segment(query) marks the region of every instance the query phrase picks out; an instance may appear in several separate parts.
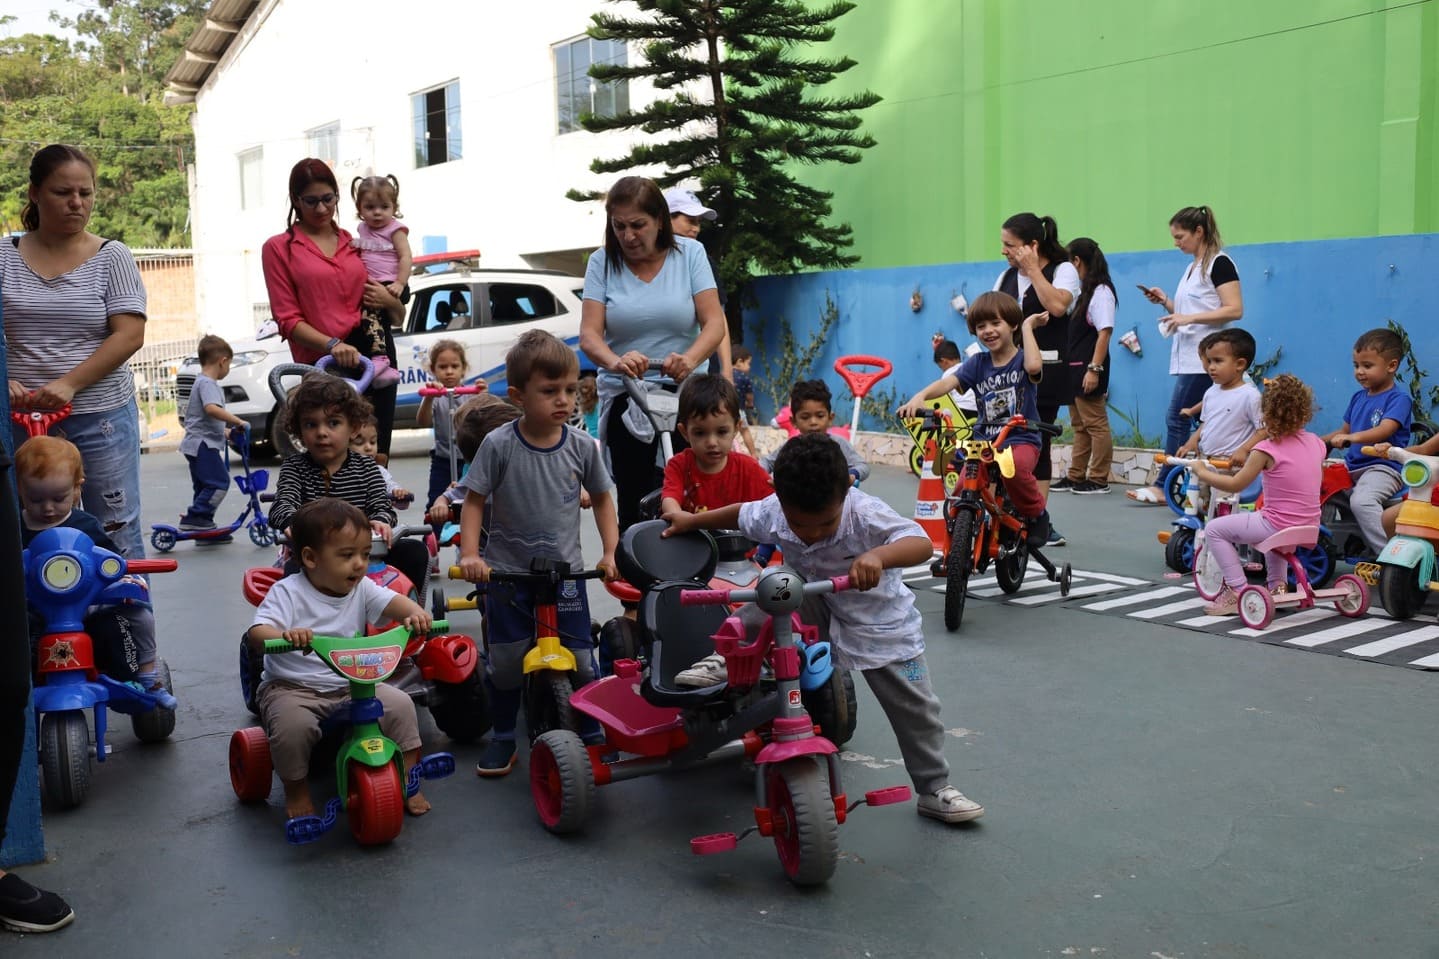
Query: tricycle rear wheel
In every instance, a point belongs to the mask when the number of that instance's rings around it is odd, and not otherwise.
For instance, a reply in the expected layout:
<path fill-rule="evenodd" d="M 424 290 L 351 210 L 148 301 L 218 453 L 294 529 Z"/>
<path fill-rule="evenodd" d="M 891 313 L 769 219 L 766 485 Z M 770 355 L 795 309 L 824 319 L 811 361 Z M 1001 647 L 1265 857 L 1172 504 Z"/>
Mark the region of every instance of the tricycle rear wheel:
<path fill-rule="evenodd" d="M 164 741 L 172 734 L 176 723 L 176 711 L 158 706 L 148 712 L 133 714 L 131 718 L 132 728 L 137 738 L 145 743 L 156 743 Z M 167 663 L 162 658 L 155 661 L 155 674 L 160 686 L 168 692 L 173 693 L 171 673 Z"/>
<path fill-rule="evenodd" d="M 463 683 L 435 683 L 429 702 L 429 709 L 436 726 L 451 739 L 460 742 L 471 742 L 482 736 L 490 727 L 489 708 L 480 669 L 476 669 Z"/>
<path fill-rule="evenodd" d="M 557 729 L 545 732 L 535 740 L 530 753 L 530 782 L 532 798 L 539 818 L 546 829 L 555 834 L 571 833 L 583 828 L 594 798 L 595 782 L 588 752 L 577 734 L 568 730 Z"/>
<path fill-rule="evenodd" d="M 90 763 L 91 751 L 88 727 L 84 712 L 79 709 L 43 714 L 40 730 L 39 742 L 45 794 L 57 808 L 72 808 L 79 805 L 87 795 L 90 782 Z"/>
<path fill-rule="evenodd" d="M 404 812 L 404 791 L 396 764 L 391 762 L 379 767 L 374 767 L 352 762 L 349 769 L 349 794 L 346 808 L 351 832 L 355 840 L 362 845 L 382 845 L 390 842 L 398 836 L 402 828 Z"/>
<path fill-rule="evenodd" d="M 229 746 L 229 767 L 232 786 L 238 799 L 245 803 L 261 802 L 267 798 L 273 785 L 273 767 L 267 735 L 262 727 L 249 727 L 237 730 L 232 736 Z"/>
<path fill-rule="evenodd" d="M 806 757 L 788 760 L 767 770 L 767 790 L 775 846 L 787 877 L 797 886 L 821 885 L 832 876 L 836 866 L 838 851 L 836 814 L 829 788 L 815 758 Z"/>
<path fill-rule="evenodd" d="M 1381 602 L 1387 612 L 1396 619 L 1409 619 L 1416 615 L 1423 607 L 1427 591 L 1420 585 L 1418 569 L 1399 566 L 1391 564 L 1382 564 L 1379 579 L 1379 590 Z"/>
<path fill-rule="evenodd" d="M 815 724 L 820 726 L 822 734 L 837 746 L 844 746 L 854 734 L 857 724 L 857 700 L 853 676 L 849 671 L 835 668 L 830 677 L 822 686 L 802 694 L 804 705 Z"/>

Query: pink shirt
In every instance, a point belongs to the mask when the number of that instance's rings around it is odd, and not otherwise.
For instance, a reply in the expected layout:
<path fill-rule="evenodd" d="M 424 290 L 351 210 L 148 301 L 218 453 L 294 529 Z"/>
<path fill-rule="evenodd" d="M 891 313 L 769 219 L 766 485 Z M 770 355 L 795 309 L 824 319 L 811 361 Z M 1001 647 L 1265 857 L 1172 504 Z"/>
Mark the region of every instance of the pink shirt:
<path fill-rule="evenodd" d="M 351 244 L 358 250 L 371 278 L 384 283 L 390 283 L 398 278 L 399 255 L 394 243 L 394 235 L 398 232 L 409 233 L 408 227 L 398 220 L 394 220 L 379 230 L 372 229 L 364 220 L 357 225 L 356 237 Z"/>
<path fill-rule="evenodd" d="M 313 363 L 325 354 L 289 338 L 297 323 L 303 321 L 327 336 L 345 338 L 359 323 L 367 273 L 358 251 L 351 246 L 351 236 L 347 231 L 337 228 L 337 247 L 334 257 L 326 256 L 307 235 L 298 229 L 270 237 L 262 247 L 262 265 L 269 294 L 271 311 L 297 362 Z"/>
<path fill-rule="evenodd" d="M 1275 461 L 1262 475 L 1264 503 L 1260 514 L 1276 529 L 1318 524 L 1320 516 L 1320 491 L 1323 460 L 1326 454 L 1326 445 L 1318 436 L 1305 430 L 1279 439 L 1264 439 L 1253 448 L 1269 455 Z"/>

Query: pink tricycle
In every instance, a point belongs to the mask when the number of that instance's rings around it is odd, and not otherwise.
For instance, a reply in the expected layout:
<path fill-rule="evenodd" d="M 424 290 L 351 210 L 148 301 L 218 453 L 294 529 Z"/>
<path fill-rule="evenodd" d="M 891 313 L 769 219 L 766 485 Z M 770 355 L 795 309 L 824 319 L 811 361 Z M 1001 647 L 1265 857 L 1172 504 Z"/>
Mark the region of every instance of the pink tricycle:
<path fill-rule="evenodd" d="M 1367 611 L 1369 604 L 1368 587 L 1358 575 L 1345 574 L 1336 578 L 1331 587 L 1315 589 L 1311 586 L 1304 565 L 1295 553 L 1302 549 L 1312 549 L 1320 538 L 1319 526 L 1299 526 L 1280 530 L 1255 546 L 1259 553 L 1275 552 L 1283 556 L 1293 572 L 1295 583 L 1292 591 L 1275 595 L 1266 587 L 1255 585 L 1245 587 L 1238 593 L 1238 608 L 1241 621 L 1250 629 L 1263 630 L 1272 622 L 1277 607 L 1293 607 L 1301 610 L 1315 607 L 1318 601 L 1332 601 L 1340 614 L 1352 618 L 1360 617 Z"/>
<path fill-rule="evenodd" d="M 910 786 L 897 786 L 870 791 L 861 800 L 849 801 L 842 787 L 837 745 L 819 733 L 804 703 L 801 679 L 806 666 L 795 640 L 796 614 L 805 596 L 848 589 L 846 576 L 809 583 L 787 566 L 764 569 L 752 589 L 700 589 L 708 575 L 657 583 L 646 591 L 638 614 L 650 650 L 646 666 L 631 658 L 616 661 L 615 673 L 573 692 L 570 706 L 600 722 L 605 741 L 587 746 L 573 731 L 557 729 L 543 733 L 533 744 L 530 759 L 530 792 L 544 827 L 559 834 L 580 830 L 593 807 L 595 786 L 726 759 L 750 758 L 756 773 L 755 825 L 742 832 L 707 835 L 690 840 L 693 853 L 704 855 L 732 850 L 740 839 L 755 832 L 773 839 L 786 876 L 798 886 L 823 884 L 834 872 L 838 855 L 837 828 L 859 804 L 884 805 L 909 801 Z M 696 532 L 651 542 L 664 569 L 675 570 L 696 562 L 713 570 L 714 545 L 705 533 Z M 726 657 L 728 682 L 702 689 L 676 686 L 676 674 L 715 650 Z M 755 602 L 770 618 L 755 636 L 729 611 L 729 604 Z"/>

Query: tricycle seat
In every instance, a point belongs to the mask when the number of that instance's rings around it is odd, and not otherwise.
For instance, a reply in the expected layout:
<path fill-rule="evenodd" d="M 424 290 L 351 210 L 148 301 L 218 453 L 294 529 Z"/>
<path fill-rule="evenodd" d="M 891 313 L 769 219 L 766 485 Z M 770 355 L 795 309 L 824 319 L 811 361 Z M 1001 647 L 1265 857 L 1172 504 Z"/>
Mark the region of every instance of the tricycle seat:
<path fill-rule="evenodd" d="M 714 572 L 719 557 L 715 541 L 704 531 L 696 531 L 667 537 L 662 535 L 669 525 L 660 519 L 636 524 L 625 530 L 616 554 L 616 563 L 623 578 L 637 589 L 643 591 L 662 581 L 689 580 L 696 583 L 707 583 Z"/>
<path fill-rule="evenodd" d="M 1275 552 L 1285 555 L 1293 554 L 1298 548 L 1310 548 L 1316 545 L 1320 532 L 1319 526 L 1297 526 L 1278 531 L 1258 544 L 1256 548 L 1263 552 Z"/>
<path fill-rule="evenodd" d="M 640 622 L 650 642 L 649 671 L 640 691 L 646 701 L 657 706 L 692 707 L 723 698 L 727 684 L 698 688 L 677 686 L 674 681 L 676 675 L 715 651 L 712 637 L 720 628 L 729 614 L 725 606 L 682 606 L 678 598 L 682 590 L 696 588 L 692 581 L 676 581 L 657 584 L 645 594 L 640 610 Z"/>

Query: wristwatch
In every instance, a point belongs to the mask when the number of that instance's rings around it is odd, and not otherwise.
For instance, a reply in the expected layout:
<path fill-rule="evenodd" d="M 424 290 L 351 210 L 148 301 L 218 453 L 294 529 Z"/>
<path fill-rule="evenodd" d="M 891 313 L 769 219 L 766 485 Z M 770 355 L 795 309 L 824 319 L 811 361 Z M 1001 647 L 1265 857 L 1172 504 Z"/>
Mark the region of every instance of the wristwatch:
<path fill-rule="evenodd" d="M 1104 366 L 1091 364 L 1085 368 L 1090 372 L 1098 374 L 1104 372 Z"/>

